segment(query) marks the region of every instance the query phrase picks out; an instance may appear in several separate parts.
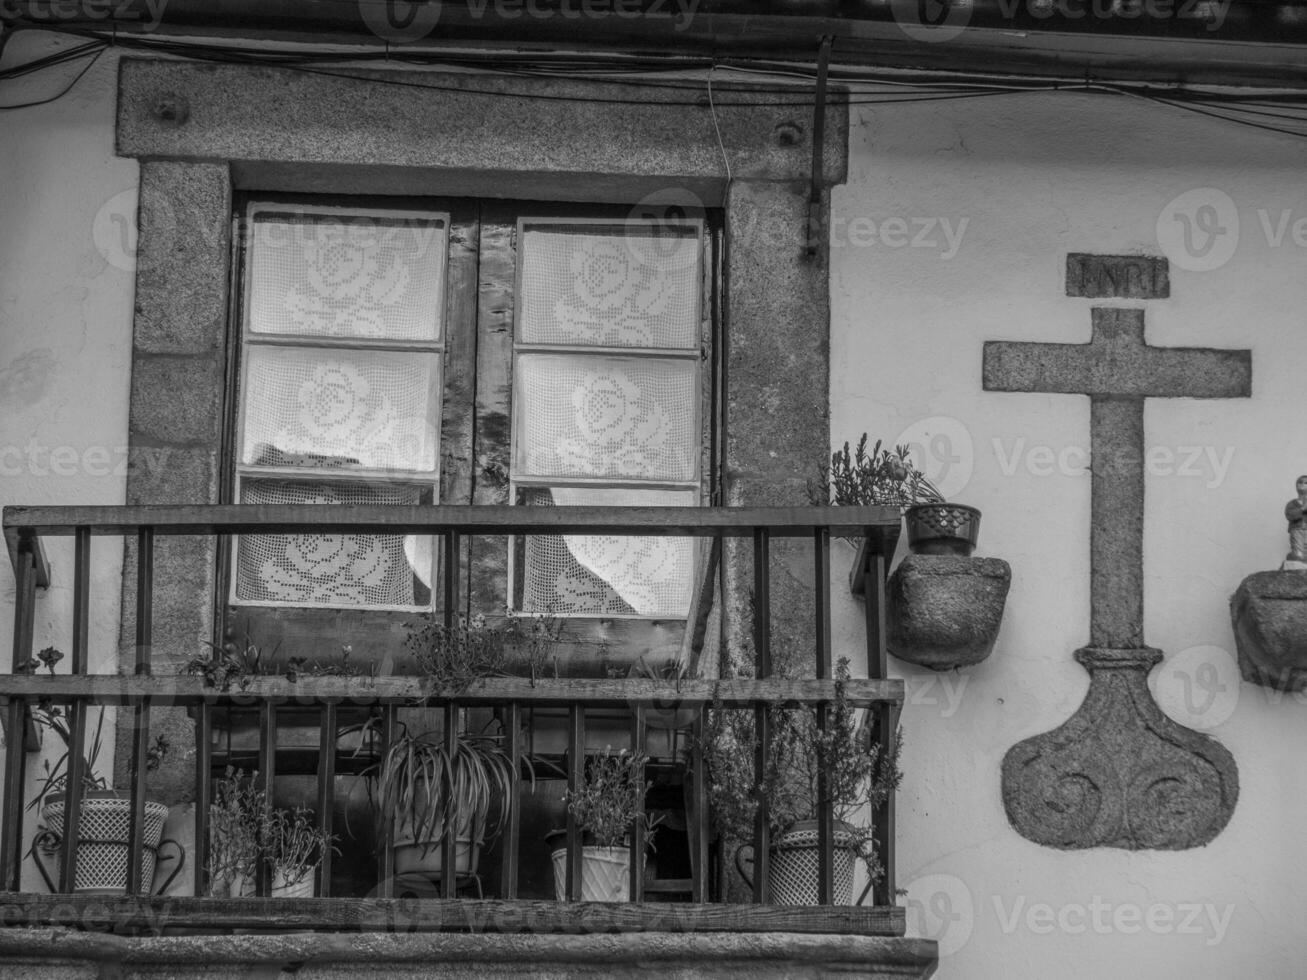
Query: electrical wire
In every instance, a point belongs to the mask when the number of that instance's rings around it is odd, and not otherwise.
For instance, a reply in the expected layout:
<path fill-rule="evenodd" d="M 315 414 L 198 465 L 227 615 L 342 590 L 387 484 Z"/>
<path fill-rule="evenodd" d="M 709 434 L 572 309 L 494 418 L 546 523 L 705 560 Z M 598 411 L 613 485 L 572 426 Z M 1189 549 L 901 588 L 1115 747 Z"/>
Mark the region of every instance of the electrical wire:
<path fill-rule="evenodd" d="M 753 79 L 815 81 L 815 67 L 784 62 L 648 55 L 544 53 L 521 56 L 473 52 L 369 50 L 355 51 L 241 47 L 239 42 L 228 44 L 105 31 L 101 22 L 93 26 L 38 24 L 11 20 L 2 38 L 5 43 L 20 31 L 35 30 L 82 39 L 82 44 L 0 71 L 0 82 L 47 70 L 95 54 L 66 87 L 51 98 L 5 107 L 13 109 L 49 104 L 71 91 L 109 45 L 216 64 L 263 65 L 370 85 L 427 90 L 455 95 L 497 97 L 583 104 L 644 104 L 651 89 L 669 93 L 657 104 L 709 109 L 720 148 L 719 109 L 734 107 L 811 107 L 815 93 L 801 88 L 780 92 L 772 81 L 732 81 L 728 90 L 713 87 L 716 72 L 727 72 Z M 828 94 L 832 106 L 887 106 L 1053 91 L 1124 95 L 1266 132 L 1307 139 L 1307 93 L 1293 91 L 1244 93 L 1199 91 L 1183 87 L 1100 82 L 1088 77 L 1079 82 L 990 76 L 903 78 L 883 69 L 839 68 L 829 74 L 846 89 Z M 598 79 L 611 88 L 638 87 L 644 95 L 636 99 L 610 94 L 504 91 L 493 88 L 377 74 L 368 68 L 350 67 L 374 62 L 465 69 L 507 77 L 545 77 L 591 83 Z M 684 73 L 707 70 L 707 81 Z M 1301 122 L 1304 132 L 1292 127 Z"/>
<path fill-rule="evenodd" d="M 49 97 L 24 103 L 5 105 L 0 105 L 0 111 L 6 111 L 30 108 L 49 104 L 56 101 L 69 93 L 76 85 L 98 61 L 107 46 L 98 47 L 89 60 L 61 91 Z"/>

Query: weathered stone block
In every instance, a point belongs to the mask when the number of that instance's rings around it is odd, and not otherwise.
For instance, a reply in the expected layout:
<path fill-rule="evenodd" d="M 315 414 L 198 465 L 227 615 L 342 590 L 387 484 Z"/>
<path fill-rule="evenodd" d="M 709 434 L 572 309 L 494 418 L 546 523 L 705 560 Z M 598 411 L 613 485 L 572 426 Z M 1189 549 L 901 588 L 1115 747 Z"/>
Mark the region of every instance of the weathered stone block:
<path fill-rule="evenodd" d="M 889 651 L 900 659 L 939 671 L 981 662 L 991 653 L 1001 622 L 1011 577 L 1010 565 L 1001 559 L 952 556 L 907 555 L 889 578 L 887 601 L 888 610 L 887 629 Z"/>
<path fill-rule="evenodd" d="M 1307 689 L 1307 571 L 1263 571 L 1245 578 L 1231 600 L 1231 615 L 1241 672 L 1245 680 L 1280 690 L 1293 691 Z"/>

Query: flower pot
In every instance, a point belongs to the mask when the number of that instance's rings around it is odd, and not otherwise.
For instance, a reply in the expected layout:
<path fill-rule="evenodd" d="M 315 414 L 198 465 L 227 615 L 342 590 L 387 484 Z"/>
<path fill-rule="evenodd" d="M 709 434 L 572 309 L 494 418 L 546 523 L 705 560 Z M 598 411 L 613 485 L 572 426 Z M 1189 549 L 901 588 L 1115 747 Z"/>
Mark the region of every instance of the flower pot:
<path fill-rule="evenodd" d="M 581 886 L 581 900 L 593 902 L 624 902 L 630 900 L 631 876 L 630 847 L 605 847 L 586 845 L 582 847 Z M 566 901 L 567 847 L 552 850 L 551 856 L 553 865 L 557 901 Z"/>
<path fill-rule="evenodd" d="M 439 837 L 415 839 L 409 821 L 397 822 L 393 844 L 395 875 L 412 875 L 434 879 L 440 878 L 443 872 L 444 844 Z M 483 841 L 473 838 L 471 813 L 460 805 L 455 840 L 455 875 L 473 875 L 477 873 Z"/>
<path fill-rule="evenodd" d="M 81 799 L 76 859 L 72 892 L 77 894 L 120 895 L 128 893 L 127 870 L 131 828 L 131 800 L 113 790 L 90 790 Z M 31 852 L 38 869 L 51 893 L 58 891 L 51 871 L 57 858 L 65 826 L 66 794 L 53 794 L 41 810 L 46 827 L 33 839 Z M 144 805 L 141 863 L 142 879 L 149 889 L 153 881 L 157 853 L 163 845 L 172 845 L 180 853 L 174 873 L 158 887 L 162 892 L 182 868 L 184 853 L 177 841 L 160 839 L 169 808 L 160 803 L 148 801 Z M 52 868 L 47 870 L 46 860 L 52 861 Z"/>
<path fill-rule="evenodd" d="M 976 547 L 981 514 L 978 509 L 965 505 L 939 502 L 911 505 L 905 513 L 909 546 L 913 554 L 970 556 Z"/>
<path fill-rule="evenodd" d="M 819 868 L 818 825 L 814 819 L 797 822 L 773 840 L 769 853 L 769 884 L 772 904 L 806 906 L 819 904 L 818 885 Z M 853 880 L 857 857 L 855 829 L 837 820 L 833 836 L 834 862 L 833 901 L 835 905 L 848 905 L 852 903 Z M 753 846 L 746 844 L 736 849 L 735 859 L 737 870 L 747 885 L 753 887 Z"/>
<path fill-rule="evenodd" d="M 271 883 L 271 898 L 313 898 L 315 893 L 315 871 L 311 871 L 294 883 L 287 883 L 287 873 L 280 868 L 274 873 Z"/>

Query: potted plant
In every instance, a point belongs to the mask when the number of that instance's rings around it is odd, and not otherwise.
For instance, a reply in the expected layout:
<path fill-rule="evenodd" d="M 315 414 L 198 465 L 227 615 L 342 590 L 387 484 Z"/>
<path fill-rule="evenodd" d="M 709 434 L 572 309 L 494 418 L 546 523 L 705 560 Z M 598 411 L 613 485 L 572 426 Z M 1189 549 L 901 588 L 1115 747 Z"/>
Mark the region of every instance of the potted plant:
<path fill-rule="evenodd" d="M 581 896 L 582 901 L 620 902 L 629 900 L 632 868 L 629 836 L 642 809 L 650 784 L 645 778 L 645 768 L 649 760 L 647 755 L 624 749 L 615 752 L 607 745 L 603 751 L 586 759 L 580 784 L 564 793 L 563 801 L 568 812 L 583 834 Z M 568 854 L 565 829 L 547 834 L 555 876 L 556 894 L 559 901 L 566 900 L 566 867 Z M 644 812 L 646 839 L 650 839 L 660 819 Z"/>
<path fill-rule="evenodd" d="M 851 905 L 855 863 L 861 859 L 868 872 L 867 891 L 883 873 L 874 846 L 874 829 L 867 821 L 899 784 L 898 738 L 889 747 L 870 744 L 845 696 L 842 682 L 849 678 L 847 658 L 838 661 L 836 694 L 825 730 L 819 728 L 813 710 L 772 708 L 770 752 L 761 773 L 756 773 L 754 713 L 717 707 L 712 711 L 705 754 L 708 764 L 709 800 L 718 830 L 727 840 L 751 841 L 759 804 L 765 802 L 770 838 L 770 890 L 773 903 L 789 905 L 817 905 L 819 773 L 825 771 L 827 800 L 833 809 L 835 823 L 832 844 L 835 850 L 834 903 Z M 752 844 L 745 843 L 736 848 L 736 867 L 751 888 Z"/>
<path fill-rule="evenodd" d="M 448 746 L 442 732 L 429 732 L 413 735 L 401 724 L 402 731 L 385 750 L 369 774 L 375 779 L 374 803 L 380 826 L 389 828 L 396 876 L 413 876 L 433 882 L 444 874 L 442 841 L 447 831 L 454 834 L 456 846 L 455 875 L 476 875 L 483 845 L 497 836 L 507 820 L 519 776 L 510 757 L 500 745 L 503 736 L 459 733 Z"/>
<path fill-rule="evenodd" d="M 103 744 L 104 707 L 100 707 L 88 750 L 83 745 L 76 748 L 81 756 L 81 793 L 72 892 L 80 894 L 117 895 L 138 891 L 127 875 L 132 820 L 130 796 L 110 788 L 106 778 L 95 771 Z M 40 811 L 44 825 L 34 837 L 31 854 L 49 891 L 56 892 L 55 875 L 46 865 L 56 858 L 64 835 L 73 747 L 70 720 L 63 709 L 43 701 L 31 714 L 39 729 L 56 734 L 65 748 L 53 764 L 46 760 L 42 781 L 28 808 Z M 178 851 L 177 866 L 160 887 L 161 892 L 182 869 L 185 857 L 177 841 L 160 839 L 168 808 L 162 803 L 147 800 L 144 805 L 141 865 L 142 881 L 152 883 L 159 849 L 170 844 Z M 169 748 L 167 738 L 158 735 L 147 751 L 146 771 L 156 770 Z M 40 655 L 53 674 L 53 666 L 63 655 L 50 647 Z"/>
<path fill-rule="evenodd" d="M 254 894 L 258 865 L 265 862 L 271 874 L 271 897 L 314 897 L 314 873 L 321 864 L 327 848 L 334 848 L 335 836 L 324 833 L 306 807 L 272 808 L 268 806 L 265 792 L 257 786 L 257 771 L 245 777 L 241 770 L 228 767 L 223 777 L 217 781 L 209 813 L 210 842 L 209 855 L 210 890 L 213 895 L 239 897 Z"/>

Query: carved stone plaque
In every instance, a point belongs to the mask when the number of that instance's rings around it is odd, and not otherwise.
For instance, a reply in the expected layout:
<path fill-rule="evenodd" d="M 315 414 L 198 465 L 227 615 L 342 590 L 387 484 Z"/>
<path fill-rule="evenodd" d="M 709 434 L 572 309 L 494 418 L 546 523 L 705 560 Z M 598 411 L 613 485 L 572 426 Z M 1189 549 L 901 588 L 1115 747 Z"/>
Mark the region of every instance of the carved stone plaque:
<path fill-rule="evenodd" d="M 1138 255 L 1112 256 L 1072 253 L 1067 256 L 1066 279 L 1066 290 L 1069 297 L 1104 298 L 1157 299 L 1170 297 L 1167 259 L 1163 258 Z"/>

